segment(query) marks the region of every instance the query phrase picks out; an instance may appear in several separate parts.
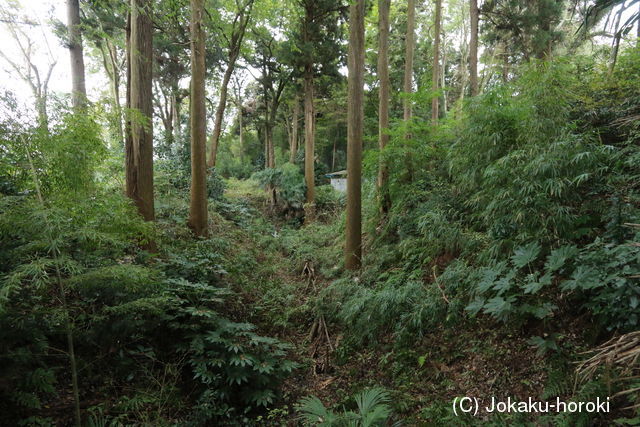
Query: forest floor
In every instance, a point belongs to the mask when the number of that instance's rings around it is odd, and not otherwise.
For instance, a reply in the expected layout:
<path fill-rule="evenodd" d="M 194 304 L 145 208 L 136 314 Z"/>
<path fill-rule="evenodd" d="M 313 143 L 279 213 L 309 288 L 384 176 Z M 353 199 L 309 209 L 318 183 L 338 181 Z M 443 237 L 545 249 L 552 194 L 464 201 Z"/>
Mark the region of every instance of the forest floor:
<path fill-rule="evenodd" d="M 240 298 L 230 314 L 240 320 L 255 323 L 261 334 L 276 337 L 293 345 L 290 357 L 301 365 L 283 386 L 282 405 L 267 416 L 274 420 L 293 419 L 295 403 L 302 397 L 315 394 L 327 407 L 345 406 L 354 394 L 368 387 L 381 386 L 392 392 L 394 412 L 409 425 L 420 424 L 436 419 L 441 421 L 436 425 L 469 424 L 473 420 L 457 418 L 452 414 L 451 403 L 456 396 L 474 396 L 488 403 L 492 397 L 542 398 L 546 395 L 568 394 L 571 390 L 562 390 L 568 364 L 563 359 L 550 360 L 536 353 L 525 337 L 516 331 L 495 328 L 495 323 L 463 322 L 453 327 L 443 327 L 400 344 L 390 333 L 377 341 L 356 345 L 347 339 L 349 332 L 330 322 L 318 308 L 321 291 L 331 282 L 320 273 L 332 268 L 330 263 L 341 256 L 339 214 L 327 215 L 315 225 L 301 228 L 289 225 L 268 208 L 263 191 L 253 182 L 230 180 L 225 195 L 227 202 L 237 206 L 245 206 L 253 213 L 241 224 L 215 217 L 216 233 L 231 235 L 236 247 L 231 250 L 236 260 L 255 259 L 256 263 L 239 281 L 237 276 L 232 285 Z"/>

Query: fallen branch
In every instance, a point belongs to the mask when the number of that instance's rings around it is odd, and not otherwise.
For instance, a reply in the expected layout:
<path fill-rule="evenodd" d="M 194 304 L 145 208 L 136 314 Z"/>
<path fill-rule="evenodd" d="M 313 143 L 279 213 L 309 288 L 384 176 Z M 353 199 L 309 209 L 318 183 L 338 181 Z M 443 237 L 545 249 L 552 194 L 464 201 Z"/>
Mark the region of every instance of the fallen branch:
<path fill-rule="evenodd" d="M 609 372 L 614 369 L 619 372 L 620 377 L 612 380 L 608 377 L 608 383 L 617 382 L 628 382 L 640 378 L 637 371 L 640 370 L 640 330 L 617 337 L 612 338 L 603 344 L 593 349 L 580 353 L 585 355 L 594 354 L 585 360 L 577 362 L 576 377 L 574 391 L 579 385 L 592 379 L 599 368 L 604 368 Z M 618 397 L 636 394 L 640 391 L 640 387 L 635 387 L 631 387 L 616 393 L 611 397 Z M 632 409 L 638 407 L 639 403 L 624 409 Z"/>
<path fill-rule="evenodd" d="M 438 282 L 438 279 L 436 275 L 436 267 L 434 264 L 433 269 L 433 274 L 434 282 L 439 289 L 442 295 L 444 301 L 448 304 L 450 304 L 450 302 L 445 293 L 444 290 Z"/>

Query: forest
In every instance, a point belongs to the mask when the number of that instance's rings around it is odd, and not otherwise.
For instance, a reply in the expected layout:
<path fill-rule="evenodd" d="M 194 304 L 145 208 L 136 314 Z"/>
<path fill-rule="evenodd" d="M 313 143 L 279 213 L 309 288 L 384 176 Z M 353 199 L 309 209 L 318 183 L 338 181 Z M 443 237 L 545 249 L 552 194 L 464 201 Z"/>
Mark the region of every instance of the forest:
<path fill-rule="evenodd" d="M 38 0 L 0 0 L 0 426 L 9 426 L 551 426 L 640 425 L 640 0 Z"/>

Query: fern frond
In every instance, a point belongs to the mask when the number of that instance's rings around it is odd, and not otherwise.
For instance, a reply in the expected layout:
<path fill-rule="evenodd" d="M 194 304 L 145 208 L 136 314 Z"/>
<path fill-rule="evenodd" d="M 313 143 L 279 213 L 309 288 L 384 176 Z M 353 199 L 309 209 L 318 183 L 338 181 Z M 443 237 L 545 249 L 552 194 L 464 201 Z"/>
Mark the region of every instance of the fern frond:
<path fill-rule="evenodd" d="M 298 419 L 306 425 L 323 426 L 329 427 L 334 425 L 338 421 L 338 417 L 324 406 L 320 399 L 314 396 L 309 396 L 300 400 L 297 409 L 300 414 Z"/>

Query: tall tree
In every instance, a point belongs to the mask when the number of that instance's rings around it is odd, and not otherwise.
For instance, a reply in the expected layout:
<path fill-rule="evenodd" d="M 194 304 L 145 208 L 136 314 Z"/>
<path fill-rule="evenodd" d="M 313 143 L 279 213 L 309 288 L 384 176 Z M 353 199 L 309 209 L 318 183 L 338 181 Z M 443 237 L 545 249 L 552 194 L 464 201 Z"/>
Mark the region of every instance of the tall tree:
<path fill-rule="evenodd" d="M 243 107 L 242 92 L 242 87 L 244 80 L 243 78 L 236 75 L 234 79 L 234 94 L 235 96 L 234 103 L 237 110 L 238 132 L 239 134 L 239 142 L 241 157 L 243 156 L 245 142 L 244 141 L 244 131 Z"/>
<path fill-rule="evenodd" d="M 259 28 L 255 30 L 256 53 L 256 61 L 251 65 L 260 70 L 261 74 L 258 80 L 262 87 L 262 101 L 264 112 L 264 120 L 265 168 L 275 168 L 275 153 L 273 137 L 273 131 L 276 124 L 278 110 L 281 102 L 283 92 L 290 79 L 291 73 L 283 68 L 282 63 L 277 56 L 280 49 L 279 43 L 274 35 L 266 28 Z M 269 186 L 268 190 L 271 204 L 275 206 L 276 200 L 275 188 Z"/>
<path fill-rule="evenodd" d="M 71 65 L 72 87 L 72 104 L 74 108 L 80 108 L 84 106 L 86 102 L 85 67 L 84 62 L 82 36 L 80 21 L 80 11 L 79 0 L 67 0 L 67 10 L 69 41 L 68 45 L 70 53 Z"/>
<path fill-rule="evenodd" d="M 389 121 L 390 84 L 388 51 L 389 45 L 389 30 L 390 26 L 389 22 L 390 6 L 391 0 L 378 0 L 378 11 L 379 15 L 378 28 L 378 56 L 377 71 L 379 82 L 379 148 L 382 153 L 389 140 L 389 135 L 388 133 Z M 386 187 L 388 176 L 388 168 L 384 161 L 381 154 L 380 158 L 377 185 L 380 199 L 380 209 L 383 214 L 389 211 L 390 204 L 390 198 Z"/>
<path fill-rule="evenodd" d="M 459 83 L 458 105 L 462 108 L 462 101 L 466 95 L 467 82 L 470 80 L 469 62 L 470 63 L 469 45 L 470 19 L 468 20 L 469 11 L 463 6 L 459 9 L 460 15 L 460 22 L 459 27 L 460 33 L 460 43 L 459 47 L 460 57 L 457 74 Z M 446 73 L 443 73 L 443 86 L 445 86 Z M 456 115 L 461 111 L 460 108 L 456 108 L 454 112 Z"/>
<path fill-rule="evenodd" d="M 477 0 L 469 0 L 470 8 L 470 31 L 469 62 L 470 78 L 471 96 L 475 96 L 479 93 L 478 78 L 478 73 L 477 69 L 478 65 L 478 35 L 479 13 Z"/>
<path fill-rule="evenodd" d="M 130 110 L 127 129 L 129 134 L 126 139 L 125 155 L 126 159 L 126 193 L 134 202 L 143 218 L 149 221 L 154 220 L 153 166 L 152 85 L 153 51 L 152 0 L 131 0 L 130 33 L 128 43 L 128 91 L 127 98 Z"/>
<path fill-rule="evenodd" d="M 208 220 L 206 182 L 206 120 L 205 97 L 205 48 L 204 17 L 204 0 L 191 0 L 191 71 L 192 75 L 191 84 L 190 115 L 191 137 L 191 177 L 190 212 L 188 224 L 197 236 L 206 236 L 208 232 Z"/>
<path fill-rule="evenodd" d="M 442 0 L 435 0 L 434 45 L 432 77 L 432 90 L 434 91 L 434 95 L 432 99 L 432 123 L 437 123 L 439 116 L 439 96 L 435 94 L 439 88 L 440 64 L 440 50 L 441 36 L 440 38 L 441 26 Z"/>
<path fill-rule="evenodd" d="M 313 68 L 312 64 L 305 65 L 304 80 L 304 125 L 305 147 L 304 171 L 306 187 L 306 204 L 307 206 L 305 218 L 306 223 L 312 221 L 315 215 L 315 118 Z"/>
<path fill-rule="evenodd" d="M 304 106 L 304 132 L 305 148 L 304 171 L 306 187 L 306 210 L 305 221 L 309 222 L 314 218 L 315 214 L 315 117 L 314 94 L 314 72 L 313 55 L 304 64 L 303 74 Z M 312 42 L 311 31 L 310 26 L 315 18 L 314 13 L 313 2 L 306 1 L 302 3 L 305 7 L 305 12 L 302 31 L 303 38 L 303 42 L 306 46 Z"/>
<path fill-rule="evenodd" d="M 109 79 L 110 83 L 111 100 L 113 108 L 114 116 L 113 122 L 117 139 L 120 144 L 124 144 L 123 114 L 120 97 L 120 86 L 122 71 L 126 64 L 126 54 L 122 56 L 122 52 L 118 50 L 117 46 L 107 38 L 104 42 L 99 44 L 104 69 Z"/>
<path fill-rule="evenodd" d="M 235 68 L 237 60 L 240 54 L 243 40 L 247 26 L 251 18 L 251 12 L 254 4 L 254 0 L 235 0 L 236 12 L 231 27 L 231 31 L 229 36 L 222 32 L 227 42 L 227 55 L 226 68 L 220 88 L 219 99 L 215 115 L 213 132 L 210 139 L 210 152 L 207 167 L 215 167 L 220 136 L 222 128 L 222 123 L 226 106 L 229 82 Z"/>
<path fill-rule="evenodd" d="M 405 46 L 405 60 L 404 83 L 404 92 L 407 94 L 411 93 L 413 89 L 413 67 L 415 47 L 415 0 L 408 0 L 407 7 L 407 28 Z M 412 115 L 412 104 L 410 98 L 405 98 L 403 104 L 403 117 L 405 121 L 410 120 Z"/>
<path fill-rule="evenodd" d="M 299 126 L 300 104 L 298 96 L 296 95 L 293 100 L 292 113 L 290 142 L 290 154 L 289 163 L 295 163 L 298 149 L 298 130 Z"/>
<path fill-rule="evenodd" d="M 311 222 L 315 215 L 315 108 L 314 102 L 315 90 L 315 77 L 321 67 L 324 76 L 337 73 L 337 64 L 340 58 L 340 26 L 336 14 L 343 10 L 342 1 L 330 0 L 297 0 L 297 4 L 303 9 L 303 15 L 299 25 L 299 34 L 296 35 L 298 39 L 293 61 L 301 69 L 303 81 L 304 105 L 305 172 L 306 194 L 306 203 L 305 222 Z"/>
<path fill-rule="evenodd" d="M 350 10 L 350 18 L 348 66 L 348 105 L 347 180 L 346 233 L 345 256 L 345 268 L 352 270 L 360 269 L 362 256 L 361 227 L 361 183 L 364 110 L 363 106 L 364 92 L 364 20 L 365 0 L 356 0 L 351 3 Z"/>

